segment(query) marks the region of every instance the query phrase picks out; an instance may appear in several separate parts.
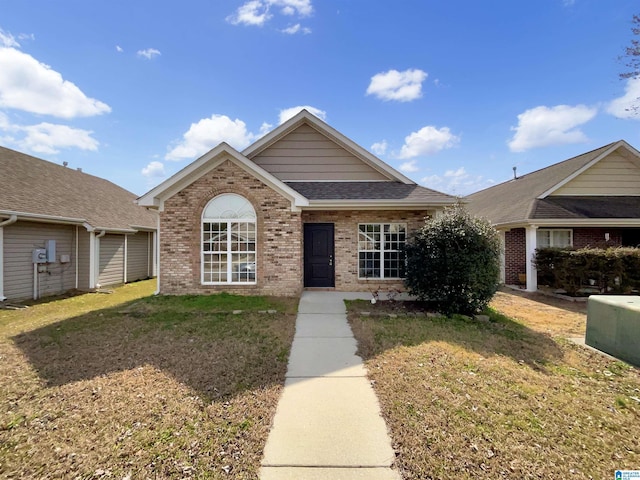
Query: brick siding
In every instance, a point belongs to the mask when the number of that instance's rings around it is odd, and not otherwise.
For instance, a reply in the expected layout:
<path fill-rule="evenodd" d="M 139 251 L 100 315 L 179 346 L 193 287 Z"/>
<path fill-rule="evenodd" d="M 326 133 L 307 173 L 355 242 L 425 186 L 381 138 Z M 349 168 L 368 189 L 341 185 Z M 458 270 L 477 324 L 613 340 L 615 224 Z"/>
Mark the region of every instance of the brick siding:
<path fill-rule="evenodd" d="M 526 273 L 526 237 L 524 228 L 518 228 L 505 232 L 505 283 L 513 285 L 519 283 L 518 274 L 522 273 Z"/>
<path fill-rule="evenodd" d="M 505 232 L 505 284 L 518 284 L 518 273 L 526 273 L 526 241 L 524 228 L 518 228 Z M 594 247 L 603 248 L 615 246 L 620 246 L 622 243 L 622 230 L 614 228 L 573 228 L 573 246 L 577 248 Z M 609 233 L 609 241 L 605 241 L 605 233 Z"/>
<path fill-rule="evenodd" d="M 358 279 L 358 223 L 406 223 L 410 234 L 424 223 L 427 211 L 348 211 L 292 212 L 290 201 L 230 161 L 226 161 L 165 201 L 164 211 L 160 213 L 160 291 L 164 294 L 206 294 L 224 291 L 237 294 L 298 295 L 303 287 L 303 223 L 333 223 L 335 227 L 335 289 L 346 291 L 361 291 L 403 289 L 402 280 L 390 280 Z M 216 196 L 225 193 L 235 193 L 241 195 L 251 202 L 257 214 L 257 241 L 256 245 L 257 263 L 256 285 L 201 285 L 201 221 L 202 213 L 208 202 Z"/>
<path fill-rule="evenodd" d="M 622 232 L 620 229 L 610 228 L 573 228 L 573 246 L 577 248 L 593 247 L 594 248 L 603 248 L 622 245 Z M 609 233 L 609 241 L 605 241 L 605 233 Z"/>
<path fill-rule="evenodd" d="M 322 211 L 320 212 L 302 212 L 302 223 L 334 223 L 335 253 L 335 288 L 340 291 L 371 291 L 375 290 L 388 291 L 394 289 L 405 290 L 402 280 L 358 279 L 358 223 L 406 223 L 409 235 L 424 224 L 427 211 Z"/>
<path fill-rule="evenodd" d="M 215 169 L 207 173 L 175 195 L 165 201 L 164 210 L 160 215 L 160 289 L 162 294 L 205 294 L 224 291 L 237 294 L 298 295 L 302 288 L 302 229 L 300 212 L 292 212 L 290 201 L 230 161 L 225 161 Z M 256 285 L 201 285 L 201 221 L 202 213 L 208 202 L 216 196 L 225 193 L 235 193 L 241 195 L 251 202 L 257 214 L 256 271 Z"/>

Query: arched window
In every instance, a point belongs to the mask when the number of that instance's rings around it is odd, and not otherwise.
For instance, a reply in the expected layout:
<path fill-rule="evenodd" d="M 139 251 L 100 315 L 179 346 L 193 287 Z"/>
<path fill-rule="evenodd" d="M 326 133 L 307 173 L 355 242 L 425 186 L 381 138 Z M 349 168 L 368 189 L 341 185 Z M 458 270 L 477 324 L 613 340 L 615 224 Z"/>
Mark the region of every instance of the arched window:
<path fill-rule="evenodd" d="M 250 202 L 242 196 L 235 194 L 222 194 L 211 200 L 204 209 L 202 217 L 202 245 L 201 258 L 202 284 L 251 284 L 256 282 L 256 213 Z"/>

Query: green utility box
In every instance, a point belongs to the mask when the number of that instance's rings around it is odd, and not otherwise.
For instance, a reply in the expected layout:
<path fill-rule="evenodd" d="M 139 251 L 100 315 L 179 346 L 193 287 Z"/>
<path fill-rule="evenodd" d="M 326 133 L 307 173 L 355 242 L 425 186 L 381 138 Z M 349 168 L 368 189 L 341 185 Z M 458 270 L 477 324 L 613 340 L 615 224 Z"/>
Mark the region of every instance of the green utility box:
<path fill-rule="evenodd" d="M 590 295 L 588 303 L 587 326 L 586 331 L 586 344 L 636 366 L 640 366 L 640 296 L 606 295 Z"/>

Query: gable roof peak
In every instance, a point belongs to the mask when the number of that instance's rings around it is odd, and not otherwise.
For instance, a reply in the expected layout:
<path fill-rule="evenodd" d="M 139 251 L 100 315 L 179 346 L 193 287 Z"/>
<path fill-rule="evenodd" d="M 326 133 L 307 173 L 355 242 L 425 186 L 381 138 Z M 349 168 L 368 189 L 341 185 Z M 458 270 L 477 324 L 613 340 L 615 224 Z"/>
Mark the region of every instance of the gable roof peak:
<path fill-rule="evenodd" d="M 407 184 L 414 184 L 416 183 L 347 137 L 318 117 L 311 113 L 306 109 L 302 109 L 301 111 L 262 137 L 242 151 L 243 155 L 250 159 L 256 156 L 299 127 L 304 124 L 308 125 L 340 146 L 354 155 L 362 161 L 381 173 L 392 181 L 397 181 Z"/>

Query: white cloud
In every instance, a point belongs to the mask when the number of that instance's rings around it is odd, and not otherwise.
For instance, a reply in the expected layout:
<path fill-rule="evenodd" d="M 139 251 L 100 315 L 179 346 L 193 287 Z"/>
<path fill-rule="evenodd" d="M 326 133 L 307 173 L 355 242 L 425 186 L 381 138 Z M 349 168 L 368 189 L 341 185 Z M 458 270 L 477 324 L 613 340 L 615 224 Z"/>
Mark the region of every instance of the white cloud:
<path fill-rule="evenodd" d="M 1 45 L 5 47 L 19 47 L 20 45 L 13 35 L 12 34 L 1 29 L 0 30 L 0 45 Z"/>
<path fill-rule="evenodd" d="M 433 154 L 445 149 L 455 146 L 461 138 L 451 133 L 449 127 L 443 127 L 439 129 L 433 126 L 426 126 L 416 132 L 413 132 L 405 138 L 405 142 L 401 149 L 400 154 L 396 156 L 401 159 L 409 159 L 420 156 Z"/>
<path fill-rule="evenodd" d="M 124 51 L 122 47 L 118 45 L 116 45 L 116 48 L 115 46 L 117 52 L 120 53 L 122 53 Z"/>
<path fill-rule="evenodd" d="M 111 108 L 106 104 L 95 99 L 89 98 L 73 83 L 63 79 L 61 74 L 53 70 L 47 65 L 41 63 L 31 56 L 13 48 L 0 48 L 0 107 L 11 108 L 38 114 L 44 114 L 62 118 L 69 118 L 98 115 L 110 112 Z"/>
<path fill-rule="evenodd" d="M 299 23 L 284 29 L 280 30 L 283 33 L 292 35 L 298 33 L 306 34 L 310 34 L 312 30 L 306 27 L 302 27 Z"/>
<path fill-rule="evenodd" d="M 249 0 L 243 4 L 232 14 L 226 17 L 226 21 L 234 25 L 262 26 L 274 17 L 270 12 L 271 7 L 279 7 L 282 14 L 288 16 L 294 16 L 305 17 L 312 14 L 313 9 L 311 0 Z M 295 32 L 283 32 L 286 33 L 297 33 L 297 29 Z M 310 31 L 302 33 L 310 33 Z"/>
<path fill-rule="evenodd" d="M 93 132 L 81 129 L 73 128 L 65 125 L 46 123 L 41 123 L 36 125 L 24 127 L 23 129 L 27 135 L 20 143 L 25 149 L 39 153 L 52 154 L 59 153 L 59 149 L 64 148 L 77 148 L 83 150 L 97 151 L 99 142 L 91 136 Z"/>
<path fill-rule="evenodd" d="M 516 132 L 513 137 L 508 143 L 510 150 L 514 152 L 520 152 L 539 147 L 585 142 L 588 140 L 585 134 L 580 130 L 575 128 L 593 119 L 597 112 L 597 108 L 591 108 L 584 105 L 571 106 L 565 105 L 559 105 L 553 107 L 539 106 L 524 112 L 518 116 L 518 126 L 510 129 Z"/>
<path fill-rule="evenodd" d="M 640 78 L 629 78 L 626 83 L 624 95 L 611 101 L 607 107 L 607 112 L 618 118 L 625 119 L 640 119 Z"/>
<path fill-rule="evenodd" d="M 409 69 L 404 71 L 390 70 L 386 72 L 379 73 L 373 76 L 366 92 L 367 95 L 374 95 L 383 100 L 393 100 L 403 102 L 411 101 L 422 97 L 422 82 L 427 78 L 428 74 L 422 70 L 416 69 Z"/>
<path fill-rule="evenodd" d="M 255 135 L 248 131 L 244 122 L 238 119 L 232 121 L 228 116 L 215 114 L 208 118 L 202 119 L 196 123 L 191 124 L 189 130 L 183 135 L 183 139 L 166 154 L 165 160 L 171 160 L 194 159 L 205 153 L 223 141 L 228 143 L 236 149 L 242 149 L 255 139 Z"/>
<path fill-rule="evenodd" d="M 227 22 L 236 25 L 243 24 L 241 25 L 262 26 L 273 16 L 269 12 L 269 4 L 260 0 L 253 0 L 248 2 L 247 2 L 239 7 L 234 14 L 230 15 L 226 18 Z"/>
<path fill-rule="evenodd" d="M 53 124 L 45 122 L 39 124 L 23 126 L 15 124 L 11 124 L 8 117 L 0 112 L 0 129 L 10 135 L 2 137 L 4 142 L 14 144 L 23 150 L 45 154 L 54 154 L 59 153 L 60 149 L 67 148 L 77 148 L 83 150 L 97 151 L 99 142 L 91 136 L 93 132 L 75 128 L 59 124 Z"/>
<path fill-rule="evenodd" d="M 384 155 L 386 152 L 388 148 L 388 144 L 386 140 L 382 140 L 384 141 L 374 143 L 371 147 L 371 150 L 374 154 L 379 155 Z"/>
<path fill-rule="evenodd" d="M 487 179 L 480 175 L 473 175 L 468 173 L 463 166 L 462 168 L 446 170 L 443 175 L 439 175 L 435 174 L 422 178 L 420 183 L 427 187 L 445 192 L 450 194 L 462 196 L 469 194 L 492 185 L 495 183 L 493 180 Z"/>
<path fill-rule="evenodd" d="M 317 108 L 310 106 L 296 106 L 281 110 L 279 116 L 279 123 L 281 124 L 298 114 L 301 110 L 306 109 L 310 113 L 323 120 L 327 119 L 326 118 L 326 112 Z"/>
<path fill-rule="evenodd" d="M 154 178 L 163 177 L 166 175 L 164 167 L 164 164 L 158 161 L 152 161 L 145 167 L 141 171 L 142 175 L 148 178 Z"/>
<path fill-rule="evenodd" d="M 311 0 L 267 0 L 266 3 L 272 5 L 281 7 L 281 12 L 286 15 L 294 15 L 296 14 L 302 17 L 310 16 L 313 12 L 313 8 Z"/>
<path fill-rule="evenodd" d="M 137 55 L 145 58 L 150 60 L 156 57 L 161 55 L 160 51 L 154 48 L 150 48 L 146 49 L 137 51 Z"/>
<path fill-rule="evenodd" d="M 18 39 L 21 40 L 29 40 L 33 41 L 35 40 L 35 36 L 33 33 L 29 34 L 22 33 L 18 35 Z"/>
<path fill-rule="evenodd" d="M 420 169 L 419 168 L 417 164 L 417 160 L 411 160 L 401 164 L 399 168 L 401 172 L 410 173 L 416 172 Z"/>
<path fill-rule="evenodd" d="M 268 123 L 269 122 L 263 122 L 260 128 L 259 132 L 259 136 L 262 136 L 267 134 L 273 127 L 273 125 Z"/>

